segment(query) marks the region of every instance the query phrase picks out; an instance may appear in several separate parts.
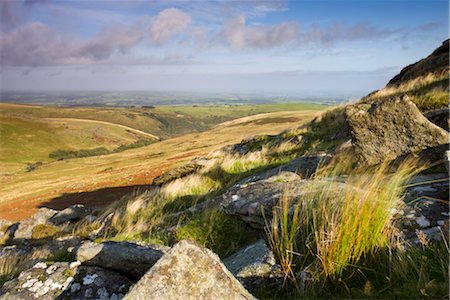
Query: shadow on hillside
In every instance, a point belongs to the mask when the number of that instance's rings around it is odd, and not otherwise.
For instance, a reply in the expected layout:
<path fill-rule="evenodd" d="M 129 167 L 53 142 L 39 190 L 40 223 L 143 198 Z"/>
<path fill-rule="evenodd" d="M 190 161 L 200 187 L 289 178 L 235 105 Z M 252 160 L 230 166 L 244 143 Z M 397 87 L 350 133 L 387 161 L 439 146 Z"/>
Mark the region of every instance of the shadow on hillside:
<path fill-rule="evenodd" d="M 86 192 L 70 193 L 66 193 L 62 195 L 49 200 L 43 203 L 40 207 L 45 207 L 58 210 L 61 210 L 75 204 L 82 204 L 89 207 L 96 207 L 108 205 L 120 199 L 126 195 L 135 193 L 140 192 L 148 191 L 156 187 L 153 185 L 148 184 L 146 185 L 135 185 L 129 186 L 113 187 L 103 188 L 91 191 Z"/>

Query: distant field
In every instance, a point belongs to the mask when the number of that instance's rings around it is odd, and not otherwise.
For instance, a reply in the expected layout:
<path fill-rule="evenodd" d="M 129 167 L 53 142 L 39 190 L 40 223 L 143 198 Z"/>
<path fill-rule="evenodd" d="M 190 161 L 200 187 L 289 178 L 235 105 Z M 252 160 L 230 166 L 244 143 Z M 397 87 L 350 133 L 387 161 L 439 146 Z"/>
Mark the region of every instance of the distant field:
<path fill-rule="evenodd" d="M 98 147 L 104 147 L 110 150 L 122 145 L 133 143 L 140 139 L 149 138 L 148 134 L 138 132 L 133 129 L 131 130 L 112 124 L 99 124 L 95 121 L 84 120 L 60 119 L 46 119 L 22 118 L 6 117 L 0 114 L 0 174 L 13 172 L 24 171 L 24 166 L 28 163 L 45 162 L 50 161 L 49 154 L 53 151 L 60 149 L 71 150 L 86 149 L 90 149 Z"/>
<path fill-rule="evenodd" d="M 72 108 L 49 106 L 23 105 L 7 103 L 0 103 L 0 174 L 9 174 L 17 172 L 23 172 L 28 164 L 51 161 L 48 154 L 57 150 L 83 150 L 101 147 L 111 150 L 123 145 L 127 145 L 142 139 L 164 139 L 189 133 L 205 131 L 220 123 L 242 117 L 263 113 L 285 111 L 314 111 L 323 110 L 326 106 L 314 104 L 300 103 L 248 105 L 182 106 L 136 107 L 70 107 Z"/>
<path fill-rule="evenodd" d="M 252 105 L 226 105 L 204 106 L 191 105 L 187 106 L 158 106 L 154 108 L 128 107 L 69 107 L 37 106 L 0 103 L 0 116 L 20 118 L 71 118 L 103 121 L 122 125 L 140 130 L 154 135 L 164 139 L 188 133 L 204 131 L 211 128 L 215 125 L 230 120 L 242 117 L 263 113 L 285 111 L 323 110 L 326 106 L 318 104 L 298 103 L 288 103 Z"/>
<path fill-rule="evenodd" d="M 104 204 L 116 200 L 126 193 L 150 183 L 152 179 L 163 171 L 228 144 L 236 143 L 245 138 L 260 134 L 275 134 L 292 127 L 298 126 L 310 120 L 319 113 L 318 107 L 312 107 L 312 110 L 275 112 L 247 117 L 218 125 L 214 128 L 204 132 L 187 134 L 158 142 L 145 147 L 107 155 L 50 162 L 32 171 L 0 176 L 0 218 L 19 219 L 29 216 L 39 207 L 45 204 L 58 209 L 74 203 L 84 203 L 90 205 Z M 191 109 L 196 112 L 193 108 L 185 108 L 184 114 L 188 114 Z M 184 109 L 179 107 L 175 108 L 165 107 L 166 110 Z M 245 113 L 249 113 L 254 107 L 249 107 Z"/>

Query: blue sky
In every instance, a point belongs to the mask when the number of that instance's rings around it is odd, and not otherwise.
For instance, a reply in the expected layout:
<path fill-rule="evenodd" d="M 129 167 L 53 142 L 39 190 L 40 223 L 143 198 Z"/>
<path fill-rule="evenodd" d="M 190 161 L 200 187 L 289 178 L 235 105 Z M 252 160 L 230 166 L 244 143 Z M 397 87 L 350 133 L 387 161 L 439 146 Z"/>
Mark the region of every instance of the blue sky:
<path fill-rule="evenodd" d="M 448 1 L 435 0 L 419 1 L 372 1 L 368 0 L 350 1 L 283 1 L 250 0 L 246 1 L 186 1 L 166 0 L 102 1 L 66 0 L 0 0 L 1 16 L 1 90 L 134 90 L 223 93 L 239 94 L 248 93 L 274 96 L 317 97 L 358 97 L 381 87 L 403 67 L 428 55 L 448 37 Z"/>

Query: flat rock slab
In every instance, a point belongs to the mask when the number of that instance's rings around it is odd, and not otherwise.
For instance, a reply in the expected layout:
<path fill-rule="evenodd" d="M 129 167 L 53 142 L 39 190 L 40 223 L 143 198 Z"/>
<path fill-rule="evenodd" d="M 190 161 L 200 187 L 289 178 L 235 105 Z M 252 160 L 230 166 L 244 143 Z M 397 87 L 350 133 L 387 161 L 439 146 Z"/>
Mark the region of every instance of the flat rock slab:
<path fill-rule="evenodd" d="M 134 300 L 155 299 L 181 299 L 185 300 L 194 299 L 255 299 L 233 276 L 222 263 L 217 255 L 205 248 L 203 248 L 188 240 L 183 240 L 178 243 L 153 266 L 138 283 L 136 283 L 124 299 Z"/>
<path fill-rule="evenodd" d="M 416 152 L 426 148 L 438 146 L 448 143 L 449 136 L 448 132 L 429 121 L 409 99 L 397 97 L 384 100 L 370 104 L 359 104 L 351 105 L 346 108 L 346 120 L 350 127 L 352 137 L 352 141 L 359 162 L 366 165 L 375 165 L 387 160 L 393 160 L 400 156 Z"/>
<path fill-rule="evenodd" d="M 91 242 L 85 242 L 76 250 L 76 259 L 86 265 L 95 266 L 118 271 L 136 280 L 142 277 L 170 248 L 163 246 L 143 246 L 128 242 L 114 242 L 110 241 L 99 244 Z"/>

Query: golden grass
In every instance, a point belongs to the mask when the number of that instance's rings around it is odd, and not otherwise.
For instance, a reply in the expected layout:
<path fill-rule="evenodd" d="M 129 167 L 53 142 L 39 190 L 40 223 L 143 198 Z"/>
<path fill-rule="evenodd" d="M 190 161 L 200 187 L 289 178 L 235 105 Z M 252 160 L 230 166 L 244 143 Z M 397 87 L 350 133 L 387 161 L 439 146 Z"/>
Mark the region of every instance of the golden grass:
<path fill-rule="evenodd" d="M 123 152 L 102 156 L 58 161 L 47 164 L 33 172 L 23 173 L 0 177 L 0 193 L 2 197 L 0 204 L 7 202 L 11 203 L 18 200 L 32 200 L 36 207 L 47 200 L 65 194 L 84 192 L 106 187 L 137 185 L 151 182 L 152 178 L 161 172 L 191 159 L 219 149 L 225 145 L 238 143 L 243 139 L 259 134 L 275 134 L 292 127 L 298 126 L 300 122 L 291 122 L 257 125 L 248 123 L 248 119 L 240 124 L 238 120 L 229 126 L 221 126 L 206 132 L 190 134 L 166 140 L 141 148 L 128 150 Z M 299 112 L 291 112 L 269 113 L 265 117 L 284 116 L 298 116 L 306 123 L 319 113 L 315 111 L 301 111 Z M 30 210 L 21 214 L 18 210 L 15 220 L 29 216 L 34 211 Z M 7 218 L 9 214 L 0 208 L 0 218 Z M 262 116 L 253 116 L 259 120 Z"/>

